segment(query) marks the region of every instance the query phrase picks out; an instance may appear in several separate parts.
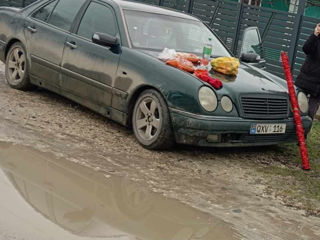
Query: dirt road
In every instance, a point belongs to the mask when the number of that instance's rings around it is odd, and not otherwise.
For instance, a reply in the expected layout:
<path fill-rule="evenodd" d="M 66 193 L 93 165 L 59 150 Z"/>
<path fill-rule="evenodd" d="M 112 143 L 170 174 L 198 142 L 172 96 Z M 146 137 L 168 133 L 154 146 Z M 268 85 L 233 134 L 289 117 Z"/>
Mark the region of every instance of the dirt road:
<path fill-rule="evenodd" d="M 105 173 L 127 177 L 138 184 L 144 182 L 154 191 L 168 197 L 173 198 L 220 218 L 231 225 L 247 239 L 320 239 L 320 219 L 315 217 L 305 217 L 304 212 L 285 207 L 280 200 L 271 195 L 266 193 L 268 188 L 261 174 L 256 171 L 256 167 L 267 161 L 273 161 L 280 157 L 269 155 L 267 160 L 263 153 L 270 151 L 270 148 L 220 149 L 208 149 L 179 146 L 172 151 L 156 152 L 145 150 L 137 143 L 131 131 L 96 114 L 70 101 L 43 90 L 36 90 L 29 92 L 22 92 L 9 88 L 4 79 L 3 65 L 0 65 L 0 141 L 17 143 L 37 149 L 44 152 L 50 152 L 58 156 Z"/>

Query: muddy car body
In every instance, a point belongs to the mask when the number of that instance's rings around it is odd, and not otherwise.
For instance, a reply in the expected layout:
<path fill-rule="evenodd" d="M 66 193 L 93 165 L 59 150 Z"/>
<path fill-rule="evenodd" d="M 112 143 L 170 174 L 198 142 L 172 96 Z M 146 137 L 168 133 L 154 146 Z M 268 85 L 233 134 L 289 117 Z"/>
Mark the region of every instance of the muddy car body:
<path fill-rule="evenodd" d="M 123 1 L 101 0 L 97 1 L 85 0 L 78 1 L 72 0 L 43 0 L 35 3 L 24 9 L 0 8 L 0 59 L 6 63 L 6 77 L 11 87 L 23 90 L 29 89 L 32 84 L 44 88 L 64 96 L 124 125 L 132 126 L 136 137 L 140 144 L 149 149 L 157 149 L 169 147 L 174 143 L 191 144 L 205 146 L 244 146 L 277 144 L 296 140 L 294 123 L 289 105 L 289 100 L 285 81 L 265 71 L 243 62 L 236 77 L 229 77 L 210 71 L 211 75 L 223 81 L 223 89 L 217 90 L 190 74 L 169 66 L 156 57 L 167 46 L 178 50 L 200 54 L 203 44 L 201 36 L 208 36 L 214 40 L 213 51 L 216 56 L 232 56 L 211 30 L 199 20 L 189 15 L 153 6 Z M 307 103 L 304 94 L 298 92 L 305 132 L 308 133 L 311 127 L 311 120 L 306 113 Z M 182 28 L 190 32 L 179 32 Z"/>

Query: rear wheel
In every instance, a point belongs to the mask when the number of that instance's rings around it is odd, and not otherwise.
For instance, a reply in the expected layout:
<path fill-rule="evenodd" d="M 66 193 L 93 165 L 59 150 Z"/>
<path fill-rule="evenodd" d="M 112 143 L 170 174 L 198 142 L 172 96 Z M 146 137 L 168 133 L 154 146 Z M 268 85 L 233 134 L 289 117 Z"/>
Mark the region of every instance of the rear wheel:
<path fill-rule="evenodd" d="M 150 89 L 141 93 L 135 105 L 133 113 L 132 121 L 134 133 L 139 143 L 144 147 L 148 149 L 167 149 L 173 146 L 174 140 L 169 112 L 167 105 L 160 93 L 154 90 Z"/>
<path fill-rule="evenodd" d="M 26 52 L 24 47 L 21 43 L 17 42 L 12 45 L 8 52 L 6 60 L 5 73 L 6 79 L 10 87 L 20 90 L 26 90 L 30 89 L 32 85 L 31 85 L 28 74 L 28 68 Z"/>

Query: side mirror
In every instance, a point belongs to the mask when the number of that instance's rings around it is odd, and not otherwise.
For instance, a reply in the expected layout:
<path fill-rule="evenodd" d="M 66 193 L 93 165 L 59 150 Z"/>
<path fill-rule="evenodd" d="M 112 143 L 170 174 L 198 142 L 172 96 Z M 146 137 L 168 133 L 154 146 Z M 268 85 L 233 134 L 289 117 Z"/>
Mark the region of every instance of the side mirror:
<path fill-rule="evenodd" d="M 251 63 L 256 63 L 260 62 L 261 58 L 260 55 L 259 55 L 255 53 L 242 53 L 240 57 L 240 60 L 244 62 Z"/>
<path fill-rule="evenodd" d="M 263 48 L 262 40 L 260 35 L 259 28 L 257 27 L 249 27 L 245 29 L 244 29 L 241 41 L 240 52 L 240 57 L 244 54 L 248 54 L 255 53 L 263 58 L 264 53 Z"/>
<path fill-rule="evenodd" d="M 103 46 L 109 47 L 113 48 L 119 46 L 119 41 L 117 37 L 104 33 L 103 33 L 98 32 L 94 34 L 92 38 L 93 43 Z"/>

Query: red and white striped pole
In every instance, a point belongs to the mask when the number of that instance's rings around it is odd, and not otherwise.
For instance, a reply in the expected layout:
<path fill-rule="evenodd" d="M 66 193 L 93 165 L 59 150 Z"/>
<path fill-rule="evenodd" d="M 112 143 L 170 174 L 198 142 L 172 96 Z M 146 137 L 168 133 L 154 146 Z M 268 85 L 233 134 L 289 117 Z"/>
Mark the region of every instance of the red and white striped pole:
<path fill-rule="evenodd" d="M 308 157 L 308 153 L 305 142 L 304 130 L 303 127 L 300 112 L 298 103 L 292 77 L 288 56 L 286 52 L 281 52 L 281 56 L 283 67 L 287 82 L 289 92 L 290 100 L 293 111 L 294 119 L 296 127 L 296 131 L 299 145 L 300 149 L 300 153 L 302 161 L 302 169 L 306 170 L 310 170 L 310 167 Z"/>

